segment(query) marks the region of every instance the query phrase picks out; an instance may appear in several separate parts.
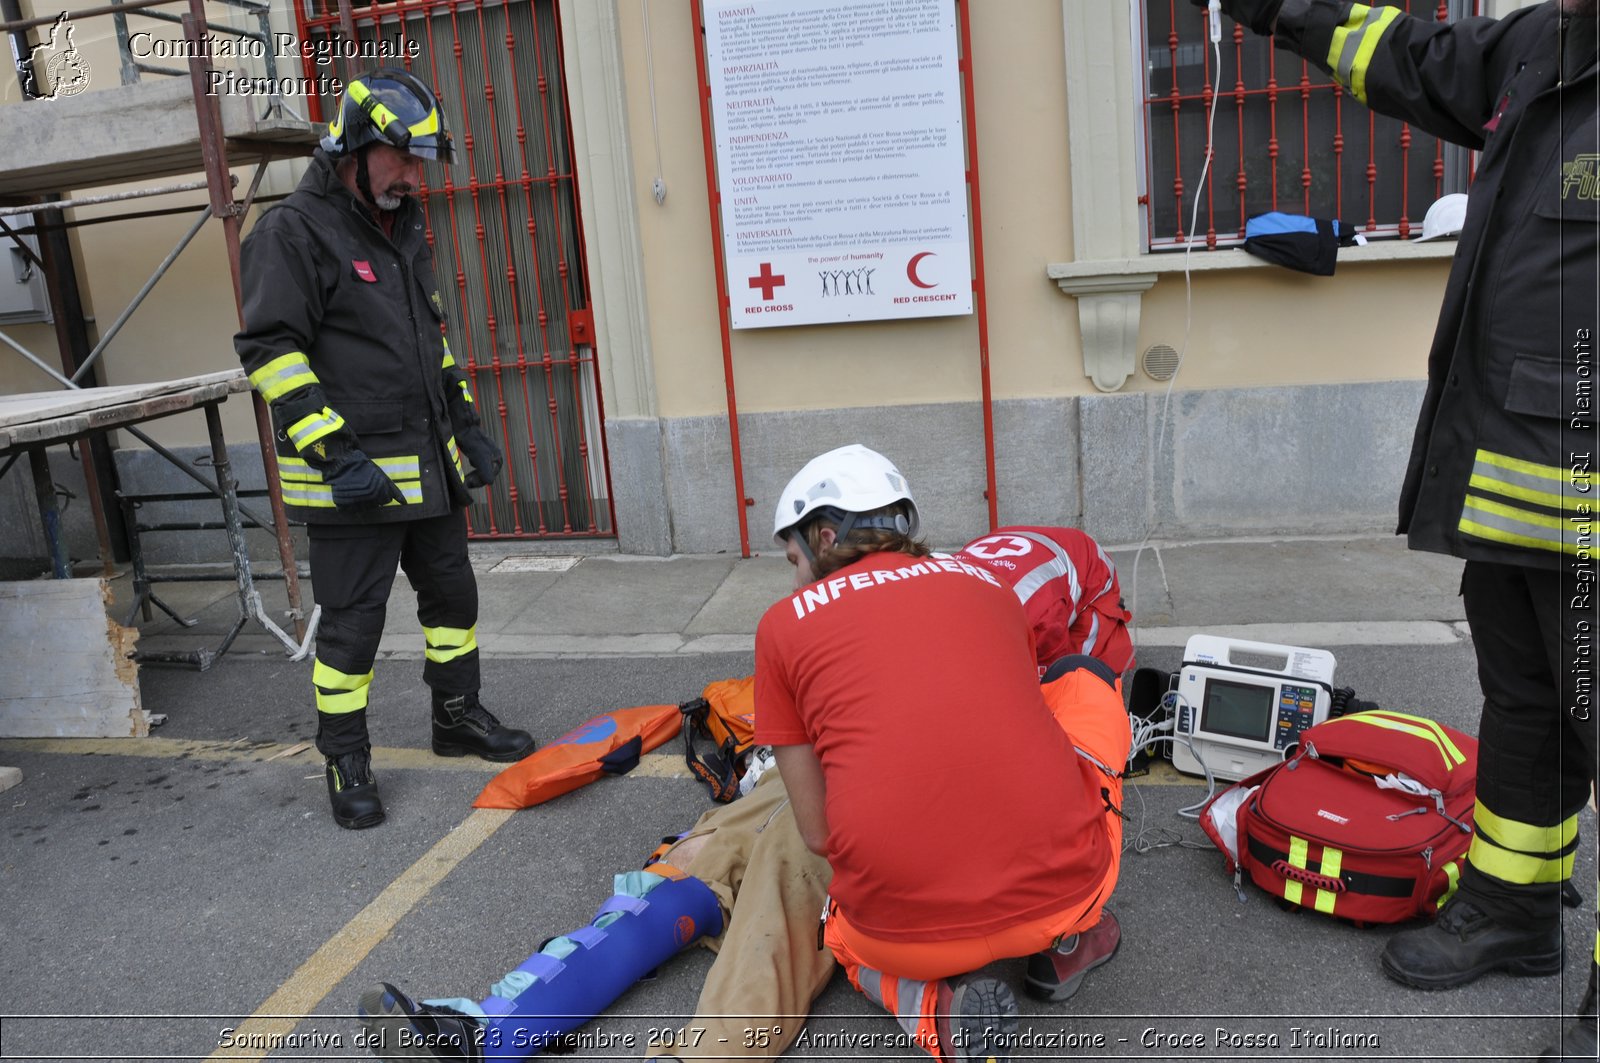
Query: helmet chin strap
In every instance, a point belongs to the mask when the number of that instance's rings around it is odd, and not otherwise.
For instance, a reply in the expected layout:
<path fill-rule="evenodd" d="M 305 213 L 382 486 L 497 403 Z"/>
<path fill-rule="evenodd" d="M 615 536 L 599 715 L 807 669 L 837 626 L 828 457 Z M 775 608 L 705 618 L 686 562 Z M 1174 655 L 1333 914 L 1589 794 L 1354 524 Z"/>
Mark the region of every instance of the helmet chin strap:
<path fill-rule="evenodd" d="M 835 543 L 844 543 L 851 532 L 856 529 L 879 530 L 890 530 L 902 535 L 909 534 L 910 526 L 908 519 L 903 513 L 867 517 L 854 512 L 845 512 L 828 506 L 825 511 L 818 514 L 818 518 L 838 521 L 835 533 Z M 810 565 L 815 568 L 817 560 L 809 545 L 804 532 L 804 525 L 790 528 L 787 537 L 796 544 Z"/>
<path fill-rule="evenodd" d="M 358 151 L 356 159 L 356 181 L 357 187 L 365 201 L 365 206 L 374 211 L 379 210 L 371 184 L 368 166 L 367 151 L 363 149 Z"/>

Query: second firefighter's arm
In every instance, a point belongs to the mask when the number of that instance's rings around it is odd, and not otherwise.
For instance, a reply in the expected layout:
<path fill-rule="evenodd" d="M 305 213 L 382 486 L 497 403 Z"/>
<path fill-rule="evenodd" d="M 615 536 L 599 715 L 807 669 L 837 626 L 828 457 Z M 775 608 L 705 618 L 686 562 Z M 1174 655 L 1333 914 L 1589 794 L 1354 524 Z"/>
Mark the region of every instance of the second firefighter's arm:
<path fill-rule="evenodd" d="M 275 422 L 304 460 L 321 469 L 338 455 L 359 447 L 355 434 L 331 405 L 306 353 L 317 333 L 325 302 L 312 247 L 279 228 L 258 226 L 241 247 L 241 274 L 245 326 L 234 336 L 235 350 L 253 386 L 273 412 Z"/>
<path fill-rule="evenodd" d="M 1325 72 L 1362 103 L 1383 114 L 1407 121 L 1445 140 L 1475 149 L 1483 148 L 1485 124 L 1492 119 L 1503 88 L 1517 70 L 1515 48 L 1506 46 L 1516 16 L 1501 20 L 1474 16 L 1448 24 L 1408 15 L 1398 7 L 1341 0 L 1283 0 L 1275 15 L 1274 39 Z M 1272 0 L 1223 0 L 1223 9 L 1248 21 L 1271 10 Z"/>

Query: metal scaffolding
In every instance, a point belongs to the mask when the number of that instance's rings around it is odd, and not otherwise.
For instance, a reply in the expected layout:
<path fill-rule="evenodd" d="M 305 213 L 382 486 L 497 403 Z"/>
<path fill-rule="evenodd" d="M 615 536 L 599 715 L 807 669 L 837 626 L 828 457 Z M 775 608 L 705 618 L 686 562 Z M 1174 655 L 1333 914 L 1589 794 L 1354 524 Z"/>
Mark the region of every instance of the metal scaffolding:
<path fill-rule="evenodd" d="M 207 222 L 215 218 L 223 228 L 236 311 L 242 324 L 240 245 L 242 221 L 253 202 L 269 160 L 289 154 L 306 154 L 314 140 L 311 123 L 295 120 L 305 131 L 248 142 L 258 165 L 243 200 L 236 199 L 219 97 L 207 94 L 207 22 L 203 0 L 134 0 L 41 18 L 21 19 L 18 0 L 0 0 L 0 29 L 10 36 L 27 107 L 39 97 L 25 62 L 33 53 L 27 31 L 61 21 L 109 15 L 117 20 L 119 41 L 126 50 L 126 16 L 134 11 L 182 25 L 196 129 L 189 170 L 203 169 L 206 179 L 62 201 L 55 188 L 6 189 L 6 194 L 28 201 L 0 207 L 0 241 L 10 239 L 45 276 L 60 353 L 60 372 L 3 332 L 0 341 L 70 390 L 99 385 L 97 363 L 113 339 Z M 316 622 L 302 611 L 298 571 L 281 494 L 271 423 L 265 404 L 252 392 L 254 415 L 271 508 L 268 518 L 239 505 L 214 405 L 205 406 L 216 480 L 206 478 L 130 423 L 120 426 L 221 500 L 240 589 L 241 620 L 218 651 L 200 651 L 181 662 L 204 668 L 225 649 L 248 617 L 273 634 L 298 658 L 306 655 Z M 200 190 L 208 191 L 209 202 L 115 321 L 90 350 L 63 211 L 72 207 Z M 109 575 L 117 550 L 114 531 L 136 550 L 139 526 L 122 512 L 104 428 L 85 432 L 79 449 L 103 565 Z M 293 631 L 292 638 L 267 617 L 253 586 L 248 557 L 243 548 L 241 517 L 275 534 Z M 63 576 L 59 523 L 53 519 L 53 493 L 42 445 L 28 450 L 56 576 Z M 112 163 L 112 179 L 134 181 L 181 170 L 186 161 L 167 152 L 145 165 L 135 157 Z M 263 5 L 242 1 L 238 4 L 262 20 L 260 32 L 266 33 Z M 35 215 L 31 227 L 15 227 L 6 220 L 23 212 Z M 137 81 L 140 67 L 123 62 L 123 85 Z M 36 256 L 21 238 L 31 233 L 39 236 L 40 253 Z M 182 15 L 146 10 L 167 5 L 184 5 Z M 24 451 L 18 449 L 0 469 L 1 477 Z M 267 111 L 283 115 L 282 100 L 274 98 Z M 92 184 L 110 183 L 105 172 L 97 168 Z M 53 173 L 52 179 L 71 180 L 71 171 Z M 120 220 L 106 217 L 72 225 Z M 143 592 L 138 607 L 154 597 Z"/>

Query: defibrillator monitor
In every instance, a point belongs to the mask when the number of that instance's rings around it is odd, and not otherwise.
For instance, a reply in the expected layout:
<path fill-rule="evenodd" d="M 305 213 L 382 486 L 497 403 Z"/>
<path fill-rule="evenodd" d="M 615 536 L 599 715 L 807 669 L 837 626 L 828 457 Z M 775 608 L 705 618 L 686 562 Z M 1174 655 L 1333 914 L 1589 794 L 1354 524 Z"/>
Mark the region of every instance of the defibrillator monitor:
<path fill-rule="evenodd" d="M 1208 768 L 1217 779 L 1238 780 L 1278 763 L 1298 743 L 1301 732 L 1326 719 L 1330 710 L 1335 659 L 1330 652 L 1197 634 L 1190 638 L 1169 700 L 1176 712 L 1173 764 L 1181 772 L 1203 776 Z"/>

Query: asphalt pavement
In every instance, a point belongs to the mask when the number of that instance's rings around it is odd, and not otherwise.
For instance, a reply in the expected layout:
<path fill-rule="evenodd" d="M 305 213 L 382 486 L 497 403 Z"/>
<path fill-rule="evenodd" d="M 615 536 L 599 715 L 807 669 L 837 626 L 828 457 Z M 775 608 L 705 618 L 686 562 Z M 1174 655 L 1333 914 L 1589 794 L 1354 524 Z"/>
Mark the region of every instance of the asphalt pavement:
<path fill-rule="evenodd" d="M 686 827 L 709 803 L 671 746 L 645 758 L 639 769 L 520 813 L 475 811 L 470 804 L 495 767 L 431 756 L 420 635 L 404 578 L 397 582 L 373 689 L 372 738 L 389 820 L 374 831 L 343 832 L 330 820 L 320 761 L 306 745 L 314 730 L 309 661 L 293 662 L 253 624 L 210 670 L 142 669 L 143 707 L 166 718 L 146 739 L 0 741 L 0 763 L 22 769 L 22 783 L 0 794 L 0 1059 L 367 1059 L 352 1012 L 362 988 L 381 978 L 422 996 L 479 996 L 551 935 L 588 923 L 617 873 L 637 866 L 662 835 Z M 1376 962 L 1389 929 L 1355 927 L 1311 912 L 1283 910 L 1257 889 L 1238 899 L 1220 855 L 1178 810 L 1203 796 L 1204 783 L 1163 770 L 1128 787 L 1130 852 L 1113 903 L 1125 933 L 1120 953 L 1064 1005 L 1022 1001 L 1024 1041 L 1018 1059 L 1513 1059 L 1534 1056 L 1582 995 L 1593 930 L 1594 847 L 1584 844 L 1574 877 L 1587 902 L 1567 915 L 1568 962 L 1564 978 L 1487 977 L 1455 991 L 1428 994 L 1389 983 Z M 687 699 L 711 681 L 751 671 L 754 627 L 762 611 L 790 588 L 782 557 L 624 558 L 601 547 L 546 543 L 477 547 L 486 705 L 546 740 L 606 709 Z M 1335 681 L 1384 706 L 1423 713 L 1475 734 L 1480 698 L 1458 591 L 1460 562 L 1407 552 L 1397 539 L 1372 538 L 1170 544 L 1113 553 L 1136 618 L 1140 664 L 1173 669 L 1194 632 L 1329 649 L 1338 659 Z M 710 953 L 689 949 L 591 1023 L 575 1059 L 637 1058 L 650 1035 L 691 1014 Z M 919 1058 L 894 1041 L 897 1026 L 838 977 L 818 1001 L 791 1056 L 816 1059 Z M 214 643 L 238 613 L 228 584 L 162 584 L 163 599 L 201 623 L 185 631 L 159 613 L 140 629 L 144 649 L 185 649 Z M 960 864 L 962 839 L 948 838 L 941 862 Z M 1020 991 L 1021 963 L 995 965 Z M 1594 813 L 1583 813 L 1582 836 L 1593 839 Z M 265 588 L 278 610 L 283 589 Z"/>

